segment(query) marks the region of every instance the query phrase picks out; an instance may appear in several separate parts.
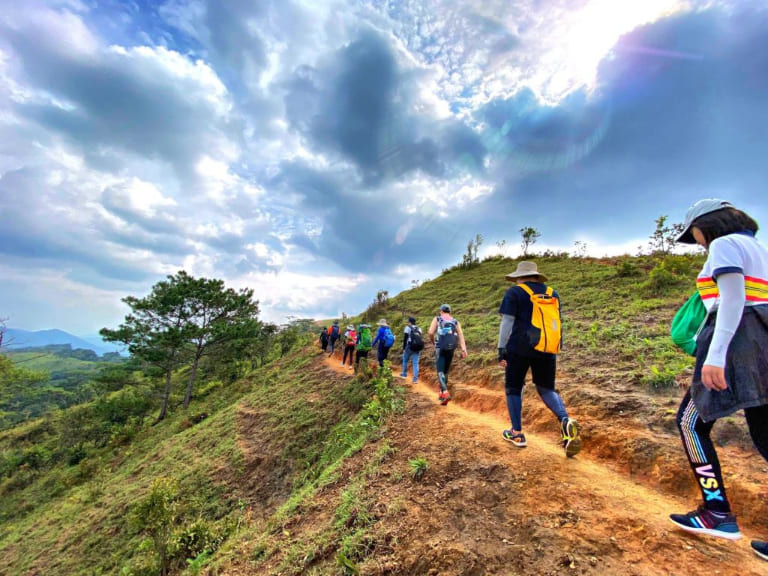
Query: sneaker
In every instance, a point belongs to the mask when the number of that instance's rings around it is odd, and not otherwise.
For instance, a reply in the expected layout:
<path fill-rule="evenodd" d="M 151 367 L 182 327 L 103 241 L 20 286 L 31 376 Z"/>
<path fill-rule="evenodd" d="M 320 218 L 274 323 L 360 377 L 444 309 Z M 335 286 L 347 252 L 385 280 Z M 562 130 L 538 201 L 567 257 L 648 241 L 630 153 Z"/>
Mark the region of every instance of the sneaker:
<path fill-rule="evenodd" d="M 712 512 L 701 506 L 696 510 L 685 514 L 674 514 L 670 515 L 670 520 L 680 528 L 686 531 L 699 534 L 703 534 L 733 540 L 739 539 L 742 536 L 740 532 L 734 515 L 730 514 Z"/>
<path fill-rule="evenodd" d="M 575 420 L 566 417 L 561 422 L 561 430 L 563 438 L 563 447 L 567 457 L 572 457 L 579 453 L 581 449 L 581 442 L 578 425 Z"/>
<path fill-rule="evenodd" d="M 439 401 L 441 405 L 446 405 L 451 399 L 452 398 L 450 392 L 447 390 L 445 390 L 440 392 L 439 397 Z"/>
<path fill-rule="evenodd" d="M 527 442 L 525 437 L 522 432 L 515 432 L 511 430 L 503 430 L 502 435 L 503 438 L 517 447 L 522 448 L 527 446 Z"/>
<path fill-rule="evenodd" d="M 754 540 L 751 542 L 751 546 L 756 555 L 762 559 L 768 561 L 768 542 Z"/>
<path fill-rule="evenodd" d="M 412 381 L 413 384 L 417 384 L 418 383 L 418 379 L 416 378 L 415 377 Z"/>
<path fill-rule="evenodd" d="M 402 373 L 398 375 L 400 376 L 399 377 L 404 379 L 407 378 L 407 373 Z"/>

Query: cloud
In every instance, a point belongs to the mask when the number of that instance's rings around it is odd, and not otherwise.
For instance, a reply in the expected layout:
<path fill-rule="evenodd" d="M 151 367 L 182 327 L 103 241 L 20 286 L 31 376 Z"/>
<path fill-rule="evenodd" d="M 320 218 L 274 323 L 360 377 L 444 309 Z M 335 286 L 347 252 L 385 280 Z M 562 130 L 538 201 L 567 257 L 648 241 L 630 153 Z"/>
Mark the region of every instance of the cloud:
<path fill-rule="evenodd" d="M 317 68 L 303 67 L 286 83 L 285 103 L 288 121 L 317 149 L 326 151 L 332 161 L 348 161 L 358 168 L 365 181 L 373 186 L 383 181 L 418 171 L 437 177 L 447 177 L 453 170 L 453 161 L 462 157 L 468 167 L 478 170 L 482 165 L 484 151 L 477 137 L 470 128 L 455 121 L 444 120 L 421 97 L 422 85 L 429 80 L 422 70 L 404 68 L 389 43 L 378 33 L 365 29 L 350 43 Z"/>
<path fill-rule="evenodd" d="M 117 150 L 140 156 L 155 156 L 171 164 L 181 175 L 193 175 L 199 149 L 219 150 L 225 159 L 237 154 L 237 121 L 231 116 L 232 106 L 227 89 L 210 66 L 201 60 L 193 61 L 178 53 L 162 47 L 138 46 L 133 47 L 107 46 L 82 22 L 79 16 L 65 11 L 39 10 L 30 13 L 16 22 L 0 24 L 0 32 L 13 59 L 12 72 L 18 82 L 26 86 L 25 93 L 16 95 L 14 106 L 17 115 L 64 136 L 70 146 L 76 146 L 86 158 L 112 155 Z M 68 33 L 61 32 L 65 24 Z"/>
<path fill-rule="evenodd" d="M 532 225 L 542 232 L 542 246 L 570 246 L 577 237 L 610 249 L 649 235 L 659 214 L 678 221 L 688 204 L 702 195 L 723 195 L 762 219 L 768 217 L 758 194 L 767 178 L 768 116 L 762 101 L 768 87 L 765 52 L 766 8 L 759 2 L 687 2 L 652 0 L 632 6 L 601 0 L 575 4 L 567 0 L 347 2 L 168 0 L 161 3 L 30 2 L 5 5 L 0 17 L 0 248 L 6 268 L 49 289 L 58 277 L 103 294 L 148 289 L 152 283 L 180 269 L 255 288 L 265 314 L 324 316 L 361 311 L 380 288 L 392 293 L 459 261 L 469 239 L 483 233 L 486 249 L 503 238 L 513 247 L 520 227 Z"/>

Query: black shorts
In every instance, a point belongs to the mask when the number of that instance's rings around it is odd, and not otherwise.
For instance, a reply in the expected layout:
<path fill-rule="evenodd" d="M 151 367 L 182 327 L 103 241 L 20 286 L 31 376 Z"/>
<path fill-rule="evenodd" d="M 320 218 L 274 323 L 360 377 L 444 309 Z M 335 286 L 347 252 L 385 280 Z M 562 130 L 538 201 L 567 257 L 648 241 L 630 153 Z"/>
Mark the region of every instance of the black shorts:
<path fill-rule="evenodd" d="M 534 384 L 542 388 L 551 390 L 555 390 L 556 359 L 556 355 L 552 354 L 543 354 L 536 356 L 525 356 L 514 354 L 508 354 L 505 375 L 505 387 L 509 390 L 520 392 L 523 388 L 525 383 L 525 379 L 529 369 L 531 370 Z"/>

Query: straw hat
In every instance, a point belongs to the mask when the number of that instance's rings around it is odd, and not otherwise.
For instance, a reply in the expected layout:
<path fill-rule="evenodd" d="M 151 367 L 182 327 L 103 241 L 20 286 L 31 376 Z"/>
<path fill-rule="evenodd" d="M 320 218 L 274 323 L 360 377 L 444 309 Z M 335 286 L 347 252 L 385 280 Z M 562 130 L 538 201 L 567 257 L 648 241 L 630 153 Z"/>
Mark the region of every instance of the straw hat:
<path fill-rule="evenodd" d="M 521 261 L 514 272 L 510 273 L 505 276 L 507 280 L 514 281 L 519 278 L 530 277 L 537 276 L 543 281 L 547 280 L 546 276 L 538 271 L 536 263 L 531 261 Z"/>

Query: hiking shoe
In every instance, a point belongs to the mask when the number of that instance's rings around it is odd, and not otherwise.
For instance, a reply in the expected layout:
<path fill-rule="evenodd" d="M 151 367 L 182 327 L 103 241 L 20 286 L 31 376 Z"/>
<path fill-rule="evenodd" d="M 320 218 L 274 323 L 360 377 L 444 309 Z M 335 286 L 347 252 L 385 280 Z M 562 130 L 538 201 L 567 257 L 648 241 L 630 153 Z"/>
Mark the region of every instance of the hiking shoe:
<path fill-rule="evenodd" d="M 733 540 L 741 538 L 741 534 L 738 527 L 735 516 L 731 514 L 711 512 L 701 505 L 697 510 L 684 514 L 674 514 L 670 515 L 670 519 L 675 525 L 684 530 L 689 532 L 708 535 Z"/>
<path fill-rule="evenodd" d="M 401 378 L 405 378 L 403 379 L 407 378 L 407 373 L 403 373 L 399 374 L 400 379 Z"/>
<path fill-rule="evenodd" d="M 753 540 L 751 543 L 751 547 L 757 556 L 763 559 L 768 561 L 768 542 Z"/>
<path fill-rule="evenodd" d="M 579 428 L 577 423 L 575 420 L 566 417 L 561 422 L 561 430 L 563 438 L 563 446 L 566 456 L 570 458 L 579 453 L 581 449 L 581 440 L 579 434 Z"/>
<path fill-rule="evenodd" d="M 439 401 L 441 405 L 446 405 L 451 399 L 452 398 L 450 393 L 448 390 L 444 390 L 440 392 L 439 397 Z"/>
<path fill-rule="evenodd" d="M 515 432 L 512 430 L 503 430 L 502 437 L 507 441 L 520 448 L 527 447 L 527 442 L 525 437 L 522 432 Z"/>
<path fill-rule="evenodd" d="M 413 384 L 417 384 L 418 383 L 418 379 L 416 378 L 415 377 L 412 381 Z"/>

